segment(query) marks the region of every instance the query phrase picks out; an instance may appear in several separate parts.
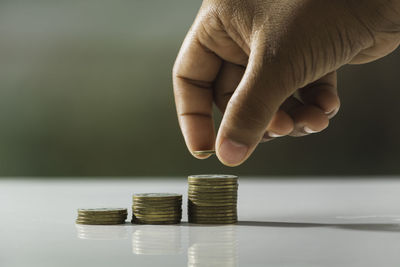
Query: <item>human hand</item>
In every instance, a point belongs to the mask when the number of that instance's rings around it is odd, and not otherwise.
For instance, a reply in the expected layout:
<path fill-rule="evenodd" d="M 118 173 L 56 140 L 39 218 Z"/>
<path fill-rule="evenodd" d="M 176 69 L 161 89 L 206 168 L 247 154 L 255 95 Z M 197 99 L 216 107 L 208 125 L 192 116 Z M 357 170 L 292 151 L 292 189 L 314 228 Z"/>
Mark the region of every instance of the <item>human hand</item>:
<path fill-rule="evenodd" d="M 237 166 L 247 159 L 261 141 L 284 135 L 298 136 L 322 130 L 328 126 L 329 120 L 339 109 L 339 99 L 336 92 L 336 70 L 346 64 L 357 64 L 366 63 L 382 57 L 393 51 L 400 44 L 400 1 L 391 0 L 339 0 L 331 1 L 309 0 L 205 0 L 195 20 L 184 41 L 174 66 L 173 75 L 174 90 L 179 123 L 187 145 L 190 151 L 211 149 L 215 146 L 219 160 L 227 166 Z M 212 109 L 213 101 L 224 114 L 217 136 L 215 136 Z"/>

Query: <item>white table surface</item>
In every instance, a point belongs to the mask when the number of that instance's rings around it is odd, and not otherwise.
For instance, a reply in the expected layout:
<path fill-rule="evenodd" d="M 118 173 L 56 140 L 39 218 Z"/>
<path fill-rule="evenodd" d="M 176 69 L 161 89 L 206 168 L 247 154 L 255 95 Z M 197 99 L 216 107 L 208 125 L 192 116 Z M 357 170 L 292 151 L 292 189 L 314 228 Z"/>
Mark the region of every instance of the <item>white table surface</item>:
<path fill-rule="evenodd" d="M 289 179 L 254 179 L 240 178 L 238 211 L 240 222 L 236 225 L 214 226 L 192 225 L 187 223 L 185 202 L 183 224 L 170 226 L 138 225 L 127 224 L 116 226 L 89 226 L 75 225 L 76 209 L 82 207 L 130 207 L 132 193 L 145 192 L 181 192 L 186 200 L 187 180 L 166 178 L 151 179 L 61 180 L 30 180 L 16 179 L 0 180 L 0 267 L 27 266 L 69 266 L 265 266 L 400 266 L 400 179 L 338 179 L 330 178 L 293 180 Z"/>

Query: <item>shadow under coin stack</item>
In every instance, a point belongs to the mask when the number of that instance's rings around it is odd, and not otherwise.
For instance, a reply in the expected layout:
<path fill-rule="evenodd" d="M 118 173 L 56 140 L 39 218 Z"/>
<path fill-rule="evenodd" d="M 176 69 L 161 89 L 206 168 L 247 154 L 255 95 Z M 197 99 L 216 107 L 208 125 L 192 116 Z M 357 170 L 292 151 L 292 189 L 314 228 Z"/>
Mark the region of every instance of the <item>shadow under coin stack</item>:
<path fill-rule="evenodd" d="M 132 223 L 143 224 L 176 224 L 180 223 L 182 215 L 182 195 L 178 194 L 170 193 L 146 193 L 142 194 L 133 194 L 132 217 Z"/>
<path fill-rule="evenodd" d="M 124 224 L 127 217 L 127 209 L 121 208 L 97 208 L 95 209 L 78 209 L 78 216 L 76 222 L 77 224 L 98 225 L 105 225 Z"/>
<path fill-rule="evenodd" d="M 189 223 L 206 224 L 232 224 L 237 222 L 237 201 L 238 177 L 233 175 L 193 175 L 188 177 L 188 217 Z"/>

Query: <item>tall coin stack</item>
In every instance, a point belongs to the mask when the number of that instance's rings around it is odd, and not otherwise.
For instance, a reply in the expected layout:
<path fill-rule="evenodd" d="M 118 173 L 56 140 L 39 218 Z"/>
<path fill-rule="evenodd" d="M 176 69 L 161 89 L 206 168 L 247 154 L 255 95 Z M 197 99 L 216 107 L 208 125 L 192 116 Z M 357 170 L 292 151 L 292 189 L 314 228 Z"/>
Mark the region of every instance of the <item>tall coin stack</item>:
<path fill-rule="evenodd" d="M 188 177 L 188 217 L 189 223 L 206 224 L 232 224 L 237 222 L 237 201 L 238 177 L 233 175 L 192 175 Z"/>
<path fill-rule="evenodd" d="M 76 220 L 77 224 L 100 225 L 105 225 L 124 224 L 127 217 L 127 209 L 123 208 L 96 208 L 94 209 L 78 209 L 78 216 Z"/>
<path fill-rule="evenodd" d="M 182 194 L 166 193 L 145 193 L 141 194 L 133 194 L 132 217 L 132 223 L 143 224 L 176 224 L 180 223 L 182 214 Z"/>

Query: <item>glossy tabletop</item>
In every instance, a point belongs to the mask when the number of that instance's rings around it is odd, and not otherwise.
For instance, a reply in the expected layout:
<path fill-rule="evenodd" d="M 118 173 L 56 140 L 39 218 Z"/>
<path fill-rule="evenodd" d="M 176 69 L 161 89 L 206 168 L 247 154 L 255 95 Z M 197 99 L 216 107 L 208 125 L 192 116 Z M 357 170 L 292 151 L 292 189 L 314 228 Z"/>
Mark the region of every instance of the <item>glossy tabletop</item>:
<path fill-rule="evenodd" d="M 132 193 L 147 192 L 170 192 L 183 193 L 185 200 L 187 187 L 185 178 L 129 179 L 76 179 L 52 180 L 12 179 L 0 180 L 0 267 L 25 266 L 97 266 L 310 266 L 400 266 L 400 178 L 352 179 L 321 178 L 317 179 L 269 179 L 245 177 L 239 179 L 239 222 L 235 225 L 196 225 L 187 223 L 186 204 L 184 200 L 183 224 L 166 226 L 148 225 L 133 225 L 127 221 L 126 225 L 107 226 L 75 225 L 76 208 L 97 207 L 130 207 Z"/>

